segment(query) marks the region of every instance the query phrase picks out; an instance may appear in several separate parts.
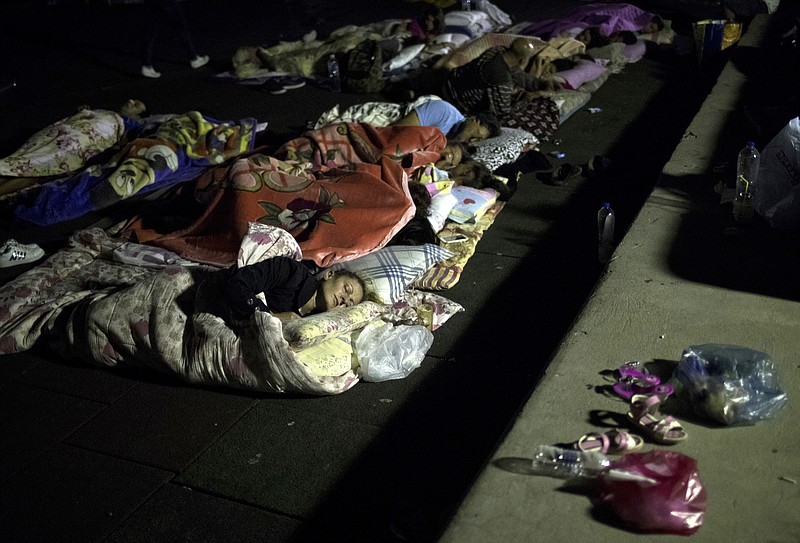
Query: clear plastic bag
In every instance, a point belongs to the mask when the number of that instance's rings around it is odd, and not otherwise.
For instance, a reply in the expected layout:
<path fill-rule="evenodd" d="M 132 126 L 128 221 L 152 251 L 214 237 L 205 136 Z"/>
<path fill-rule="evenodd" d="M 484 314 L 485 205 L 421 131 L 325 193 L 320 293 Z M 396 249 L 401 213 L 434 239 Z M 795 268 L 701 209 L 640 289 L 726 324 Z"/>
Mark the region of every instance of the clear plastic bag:
<path fill-rule="evenodd" d="M 772 417 L 786 404 L 787 398 L 780 386 L 773 362 L 768 354 L 748 348 L 723 344 L 705 344 L 686 348 L 671 380 L 675 385 L 678 396 L 692 406 L 696 414 L 710 418 L 726 425 L 749 425 Z"/>
<path fill-rule="evenodd" d="M 361 332 L 355 342 L 355 352 L 359 363 L 361 376 L 365 381 L 376 382 L 404 378 L 421 365 L 425 355 L 433 343 L 433 334 L 423 326 L 415 325 L 395 325 L 378 321 L 374 321 L 366 326 Z"/>
<path fill-rule="evenodd" d="M 703 523 L 707 502 L 707 492 L 699 477 L 696 460 L 681 453 L 657 449 L 644 453 L 629 453 L 612 462 L 610 468 L 601 474 L 597 481 L 599 489 L 598 503 L 611 509 L 630 529 L 645 533 L 670 533 L 682 535 L 690 535 L 696 532 Z"/>
<path fill-rule="evenodd" d="M 762 151 L 754 199 L 755 210 L 775 229 L 789 231 L 797 231 L 800 227 L 800 185 L 798 185 L 798 173 L 800 169 L 800 117 L 795 117 L 769 143 Z"/>

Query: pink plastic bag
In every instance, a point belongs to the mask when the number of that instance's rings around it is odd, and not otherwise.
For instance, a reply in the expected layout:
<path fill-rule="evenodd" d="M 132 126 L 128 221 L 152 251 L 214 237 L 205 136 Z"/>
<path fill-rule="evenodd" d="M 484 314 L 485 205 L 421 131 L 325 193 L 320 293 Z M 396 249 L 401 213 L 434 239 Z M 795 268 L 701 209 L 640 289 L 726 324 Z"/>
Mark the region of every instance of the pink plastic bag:
<path fill-rule="evenodd" d="M 630 453 L 613 462 L 610 468 L 600 476 L 598 482 L 600 493 L 599 502 L 610 508 L 631 530 L 653 533 L 670 533 L 682 535 L 691 535 L 699 529 L 703 522 L 707 501 L 707 493 L 699 478 L 696 461 L 692 458 L 677 452 L 661 450 L 654 450 L 646 453 Z"/>

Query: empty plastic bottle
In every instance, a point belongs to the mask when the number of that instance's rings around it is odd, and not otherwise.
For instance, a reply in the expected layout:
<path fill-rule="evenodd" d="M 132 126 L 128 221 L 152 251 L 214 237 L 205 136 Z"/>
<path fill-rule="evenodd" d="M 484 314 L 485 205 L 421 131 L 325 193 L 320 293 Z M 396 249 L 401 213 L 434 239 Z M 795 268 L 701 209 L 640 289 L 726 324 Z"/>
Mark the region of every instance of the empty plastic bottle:
<path fill-rule="evenodd" d="M 472 4 L 471 0 L 463 0 L 461 1 L 462 11 L 470 11 L 471 9 L 471 4 Z"/>
<path fill-rule="evenodd" d="M 341 92 L 341 76 L 338 61 L 335 54 L 330 54 L 327 62 L 328 74 L 329 79 L 331 83 L 331 88 L 333 92 Z"/>
<path fill-rule="evenodd" d="M 737 166 L 736 193 L 733 206 L 733 211 L 736 225 L 745 226 L 750 223 L 753 215 L 754 207 L 754 198 L 756 189 L 760 158 L 760 154 L 753 141 L 747 141 L 745 146 L 738 154 Z"/>
<path fill-rule="evenodd" d="M 598 259 L 600 263 L 605 264 L 609 262 L 613 253 L 614 247 L 615 213 L 608 202 L 604 202 L 597 215 L 598 225 Z"/>
<path fill-rule="evenodd" d="M 532 469 L 535 474 L 564 479 L 581 478 L 594 478 L 610 467 L 610 460 L 604 455 L 595 451 L 584 451 L 561 448 L 549 445 L 539 445 L 535 451 L 532 461 Z"/>

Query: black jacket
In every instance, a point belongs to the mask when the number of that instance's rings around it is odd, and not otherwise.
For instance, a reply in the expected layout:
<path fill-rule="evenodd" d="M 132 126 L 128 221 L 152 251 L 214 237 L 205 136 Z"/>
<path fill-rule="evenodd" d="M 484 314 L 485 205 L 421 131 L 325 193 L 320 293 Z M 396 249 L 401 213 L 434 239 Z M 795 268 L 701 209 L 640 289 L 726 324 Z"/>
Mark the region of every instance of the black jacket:
<path fill-rule="evenodd" d="M 301 307 L 313 297 L 320 283 L 305 265 L 288 257 L 274 257 L 258 263 L 230 270 L 228 279 L 224 282 L 222 290 L 234 317 L 239 318 L 247 318 L 256 310 L 275 312 L 298 312 Z M 266 301 L 266 305 L 255 296 L 263 291 Z"/>

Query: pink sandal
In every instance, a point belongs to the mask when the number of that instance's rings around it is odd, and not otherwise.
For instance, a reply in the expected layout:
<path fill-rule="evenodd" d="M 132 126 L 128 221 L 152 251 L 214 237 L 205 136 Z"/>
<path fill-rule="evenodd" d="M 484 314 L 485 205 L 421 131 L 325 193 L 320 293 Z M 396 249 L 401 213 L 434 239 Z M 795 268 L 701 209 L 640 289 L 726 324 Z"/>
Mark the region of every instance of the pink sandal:
<path fill-rule="evenodd" d="M 626 364 L 618 368 L 619 377 L 618 382 L 614 384 L 612 388 L 616 394 L 625 399 L 631 400 L 634 395 L 645 394 L 654 394 L 659 396 L 663 399 L 670 395 L 674 392 L 674 386 L 667 384 L 662 384 L 658 376 L 646 373 L 641 371 L 631 364 Z"/>
<path fill-rule="evenodd" d="M 631 397 L 631 408 L 627 416 L 634 427 L 642 431 L 654 441 L 661 444 L 675 444 L 686 439 L 687 435 L 680 423 L 673 416 L 660 416 L 657 409 L 663 399 L 657 395 L 639 394 Z"/>
<path fill-rule="evenodd" d="M 602 454 L 623 454 L 640 449 L 643 445 L 644 441 L 640 436 L 632 434 L 626 431 L 617 429 L 613 429 L 603 433 L 597 432 L 593 432 L 583 435 L 576 443 L 575 448 L 582 451 L 591 452 L 599 452 Z"/>

